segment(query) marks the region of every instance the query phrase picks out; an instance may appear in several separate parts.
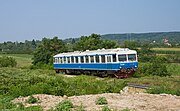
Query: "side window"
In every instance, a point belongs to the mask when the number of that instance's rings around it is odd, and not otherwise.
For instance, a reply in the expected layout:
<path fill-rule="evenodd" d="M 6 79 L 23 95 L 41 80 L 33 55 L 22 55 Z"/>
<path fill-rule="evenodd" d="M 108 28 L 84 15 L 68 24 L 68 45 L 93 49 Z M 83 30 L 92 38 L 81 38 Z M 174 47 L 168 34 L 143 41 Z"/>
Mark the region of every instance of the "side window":
<path fill-rule="evenodd" d="M 64 63 L 66 63 L 66 57 L 64 57 Z"/>
<path fill-rule="evenodd" d="M 122 55 L 118 55 L 118 60 L 122 62 L 123 61 L 127 61 L 126 55 L 124 54 Z"/>
<path fill-rule="evenodd" d="M 113 56 L 112 54 L 113 60 L 113 62 L 117 62 L 115 53 Z"/>
<path fill-rule="evenodd" d="M 94 56 L 96 57 L 96 63 L 99 63 L 99 56 L 98 55 Z"/>
<path fill-rule="evenodd" d="M 75 57 L 71 56 L 71 63 L 74 63 L 74 58 Z"/>
<path fill-rule="evenodd" d="M 70 63 L 70 57 L 67 57 L 67 63 Z"/>
<path fill-rule="evenodd" d="M 89 58 L 90 57 L 86 56 L 85 55 L 86 63 L 89 63 Z"/>
<path fill-rule="evenodd" d="M 81 59 L 81 63 L 84 63 L 84 56 L 81 56 L 80 59 Z"/>
<path fill-rule="evenodd" d="M 109 55 L 107 55 L 107 62 L 111 62 L 111 56 Z"/>
<path fill-rule="evenodd" d="M 61 63 L 60 58 L 61 60 L 60 56 L 58 59 L 58 63 Z"/>
<path fill-rule="evenodd" d="M 105 55 L 101 55 L 101 59 L 102 63 L 105 63 Z"/>
<path fill-rule="evenodd" d="M 91 63 L 94 63 L 94 56 L 90 56 Z"/>
<path fill-rule="evenodd" d="M 78 57 L 75 57 L 75 60 L 77 64 L 78 62 Z"/>

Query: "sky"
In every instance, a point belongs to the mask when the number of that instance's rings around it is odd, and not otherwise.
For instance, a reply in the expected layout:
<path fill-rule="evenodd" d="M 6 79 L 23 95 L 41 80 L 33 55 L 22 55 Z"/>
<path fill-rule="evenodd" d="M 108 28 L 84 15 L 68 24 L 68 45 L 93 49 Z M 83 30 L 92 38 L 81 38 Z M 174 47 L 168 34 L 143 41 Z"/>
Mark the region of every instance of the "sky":
<path fill-rule="evenodd" d="M 72 38 L 79 37 L 85 35 L 89 35 L 93 33 L 100 34 L 108 34 L 131 33 L 161 32 L 180 31 L 180 0 L 0 0 L 0 42 L 9 41 L 20 41 L 36 39 L 34 40 L 40 40 L 44 37 L 52 38 L 57 35 L 60 39 Z"/>

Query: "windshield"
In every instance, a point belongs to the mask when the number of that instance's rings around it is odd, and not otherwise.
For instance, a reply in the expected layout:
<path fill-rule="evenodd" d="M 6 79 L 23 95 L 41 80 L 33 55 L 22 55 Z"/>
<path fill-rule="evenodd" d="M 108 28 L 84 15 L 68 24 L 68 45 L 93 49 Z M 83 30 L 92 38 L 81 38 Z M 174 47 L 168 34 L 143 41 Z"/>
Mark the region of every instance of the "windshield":
<path fill-rule="evenodd" d="M 127 61 L 125 53 L 124 55 L 118 55 L 118 60 L 121 61 Z"/>
<path fill-rule="evenodd" d="M 128 61 L 136 61 L 136 54 L 128 54 Z"/>

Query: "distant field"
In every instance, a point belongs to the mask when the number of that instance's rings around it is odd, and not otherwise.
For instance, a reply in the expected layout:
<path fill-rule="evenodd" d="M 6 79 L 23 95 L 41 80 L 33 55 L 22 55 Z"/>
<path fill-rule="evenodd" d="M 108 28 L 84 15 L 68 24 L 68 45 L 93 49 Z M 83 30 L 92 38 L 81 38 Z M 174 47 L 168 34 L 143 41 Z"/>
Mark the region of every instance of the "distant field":
<path fill-rule="evenodd" d="M 157 51 L 161 50 L 166 51 L 180 51 L 180 48 L 154 48 L 151 50 L 157 50 Z"/>
<path fill-rule="evenodd" d="M 27 67 L 31 65 L 32 63 L 32 58 L 33 56 L 32 55 L 24 54 L 0 54 L 0 56 L 7 56 L 15 58 L 17 62 L 17 67 Z"/>

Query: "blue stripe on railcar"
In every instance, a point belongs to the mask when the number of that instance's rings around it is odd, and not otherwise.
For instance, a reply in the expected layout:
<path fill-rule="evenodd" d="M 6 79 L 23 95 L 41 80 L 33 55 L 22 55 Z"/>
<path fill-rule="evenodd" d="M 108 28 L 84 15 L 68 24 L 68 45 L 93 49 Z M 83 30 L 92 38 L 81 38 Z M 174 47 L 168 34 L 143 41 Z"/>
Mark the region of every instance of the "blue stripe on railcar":
<path fill-rule="evenodd" d="M 118 70 L 122 68 L 137 68 L 138 66 L 138 62 L 130 62 L 126 63 L 88 63 L 90 64 L 86 63 L 81 64 L 83 63 L 79 64 L 80 63 L 69 64 L 71 63 L 67 64 L 54 64 L 54 68 L 57 69 L 75 69 L 90 70 Z"/>

